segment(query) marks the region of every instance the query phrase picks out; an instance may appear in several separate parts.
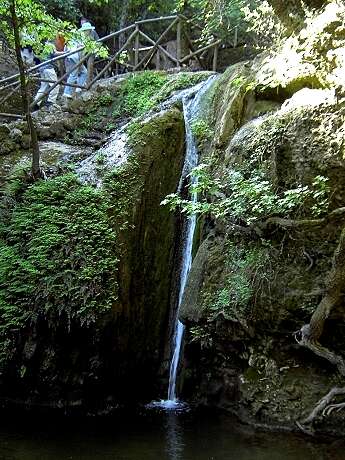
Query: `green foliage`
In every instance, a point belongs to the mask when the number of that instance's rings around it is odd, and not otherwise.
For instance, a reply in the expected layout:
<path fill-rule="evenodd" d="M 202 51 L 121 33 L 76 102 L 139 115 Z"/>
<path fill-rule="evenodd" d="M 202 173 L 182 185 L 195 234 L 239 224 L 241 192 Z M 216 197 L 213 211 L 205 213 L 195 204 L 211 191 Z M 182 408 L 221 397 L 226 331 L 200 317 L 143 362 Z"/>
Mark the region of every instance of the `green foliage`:
<path fill-rule="evenodd" d="M 191 128 L 193 134 L 196 140 L 199 144 L 203 144 L 204 143 L 212 138 L 213 133 L 209 125 L 206 121 L 202 120 L 197 120 L 192 123 Z"/>
<path fill-rule="evenodd" d="M 191 192 L 198 192 L 199 200 L 196 204 L 191 200 L 183 199 L 177 194 L 168 195 L 161 205 L 168 205 L 170 210 L 180 209 L 189 215 L 210 213 L 216 218 L 227 218 L 240 220 L 250 224 L 256 221 L 265 219 L 273 215 L 288 217 L 293 213 L 299 210 L 316 217 L 323 214 L 328 210 L 330 189 L 327 183 L 328 179 L 322 176 L 316 176 L 310 186 L 304 185 L 299 185 L 294 188 L 280 191 L 276 190 L 264 170 L 259 168 L 250 171 L 243 167 L 239 169 L 231 169 L 221 178 L 214 178 L 211 174 L 211 164 L 201 164 L 192 171 L 191 175 L 197 179 L 191 188 Z"/>
<path fill-rule="evenodd" d="M 106 57 L 107 53 L 107 48 L 96 43 L 84 34 L 78 31 L 76 27 L 69 22 L 61 19 L 56 18 L 47 12 L 45 3 L 38 0 L 15 0 L 16 12 L 18 19 L 18 24 L 21 35 L 21 46 L 28 45 L 32 46 L 35 53 L 39 56 L 44 57 L 55 49 L 53 44 L 57 33 L 62 33 L 68 41 L 73 39 L 84 45 L 87 52 L 94 51 L 98 56 Z M 0 29 L 4 32 L 9 43 L 14 46 L 13 26 L 10 11 L 10 5 L 12 0 L 0 0 Z"/>
<path fill-rule="evenodd" d="M 182 90 L 191 87 L 200 83 L 208 78 L 210 74 L 206 72 L 205 73 L 201 72 L 196 73 L 186 72 L 179 72 L 178 74 L 171 76 L 164 86 L 160 90 L 154 98 L 155 103 L 158 104 L 168 99 L 174 92 Z"/>
<path fill-rule="evenodd" d="M 109 0 L 49 0 L 41 0 L 49 14 L 62 19 L 75 22 L 82 14 L 82 10 L 85 10 L 91 6 L 95 7 L 104 8 L 109 2 Z"/>
<path fill-rule="evenodd" d="M 225 261 L 226 276 L 222 288 L 213 293 L 210 298 L 206 297 L 207 307 L 210 313 L 209 320 L 213 320 L 220 314 L 226 318 L 236 322 L 238 321 L 245 324 L 251 312 L 251 307 L 252 303 L 250 302 L 254 292 L 254 285 L 257 281 L 257 277 L 261 276 L 265 269 L 268 259 L 268 253 L 262 248 L 243 248 L 229 242 L 226 248 L 226 263 Z"/>
<path fill-rule="evenodd" d="M 271 47 L 273 42 L 279 42 L 285 33 L 285 28 L 275 13 L 271 4 L 265 0 L 247 2 L 242 7 L 242 11 L 243 17 L 247 26 L 247 31 L 250 35 L 256 47 L 260 49 L 265 49 Z"/>
<path fill-rule="evenodd" d="M 47 10 L 52 16 L 58 17 L 64 20 L 72 21 L 76 21 L 78 16 L 80 13 L 77 7 L 75 0 L 45 0 L 44 3 Z"/>
<path fill-rule="evenodd" d="M 275 192 L 271 183 L 267 180 L 262 172 L 258 171 L 254 171 L 248 178 L 241 172 L 232 170 L 228 173 L 226 187 L 229 191 L 230 196 L 222 200 L 216 205 L 215 214 L 218 218 L 227 215 L 245 220 L 249 223 L 256 220 L 265 218 L 274 214 L 281 214 L 285 215 L 292 211 L 302 204 L 305 199 L 308 192 L 308 187 L 299 186 L 295 189 L 288 190 L 279 195 Z"/>
<path fill-rule="evenodd" d="M 6 341 L 11 335 L 11 331 L 23 327 L 27 321 L 41 315 L 53 323 L 60 315 L 65 315 L 69 322 L 73 317 L 82 323 L 90 323 L 110 309 L 117 295 L 117 284 L 116 280 L 117 262 L 116 246 L 117 238 L 108 214 L 111 204 L 103 192 L 85 185 L 81 185 L 74 174 L 69 173 L 47 181 L 42 180 L 28 186 L 17 201 L 7 200 L 2 204 L 1 211 L 0 244 L 0 341 Z"/>
<path fill-rule="evenodd" d="M 191 342 L 194 342 L 199 343 L 201 348 L 211 348 L 213 344 L 212 334 L 211 333 L 209 329 L 202 326 L 194 326 L 189 329 L 189 331 L 191 338 Z"/>
<path fill-rule="evenodd" d="M 125 81 L 120 90 L 120 98 L 121 106 L 117 109 L 122 113 L 132 116 L 139 116 L 144 114 L 150 110 L 155 104 L 153 97 L 165 84 L 168 78 L 165 74 L 158 72 L 150 71 L 147 71 L 136 74 L 134 74 Z"/>
<path fill-rule="evenodd" d="M 223 269 L 219 279 L 214 283 L 209 281 L 204 284 L 201 295 L 202 309 L 205 313 L 203 324 L 190 329 L 191 341 L 199 343 L 202 348 L 212 348 L 214 334 L 219 320 L 225 320 L 240 324 L 243 328 L 248 329 L 250 322 L 257 319 L 255 306 L 259 297 L 264 291 L 263 287 L 272 274 L 272 268 L 270 264 L 270 258 L 271 254 L 265 242 L 261 245 L 252 246 L 248 243 L 242 246 L 235 241 L 228 240 L 219 255 Z M 217 263 L 215 258 L 213 263 Z"/>
<path fill-rule="evenodd" d="M 208 41 L 214 34 L 220 37 L 226 42 L 232 43 L 234 35 L 234 29 L 237 25 L 241 33 L 245 28 L 245 24 L 243 20 L 244 15 L 241 9 L 249 3 L 245 0 L 215 0 L 211 2 L 207 0 L 194 0 L 190 1 L 182 0 L 177 0 L 177 6 L 180 11 L 195 15 L 195 20 L 202 24 L 203 28 L 203 40 Z"/>
<path fill-rule="evenodd" d="M 317 216 L 324 214 L 328 209 L 331 190 L 328 181 L 329 179 L 321 175 L 317 175 L 314 179 L 312 184 L 313 188 L 311 192 L 311 195 L 314 202 L 311 207 L 312 215 Z"/>

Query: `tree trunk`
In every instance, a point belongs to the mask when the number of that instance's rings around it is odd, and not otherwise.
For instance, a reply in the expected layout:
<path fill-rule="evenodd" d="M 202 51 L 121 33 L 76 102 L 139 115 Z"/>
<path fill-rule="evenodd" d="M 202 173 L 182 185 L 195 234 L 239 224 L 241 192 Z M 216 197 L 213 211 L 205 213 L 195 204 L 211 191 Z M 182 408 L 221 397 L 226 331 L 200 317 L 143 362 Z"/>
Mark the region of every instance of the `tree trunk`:
<path fill-rule="evenodd" d="M 120 19 L 119 29 L 122 29 L 126 27 L 127 23 L 131 0 L 124 0 L 122 6 L 121 14 Z M 124 33 L 119 36 L 119 49 L 123 46 L 126 41 L 126 37 Z"/>
<path fill-rule="evenodd" d="M 19 31 L 19 25 L 16 10 L 15 0 L 11 0 L 10 6 L 11 18 L 14 35 L 16 57 L 20 75 L 20 86 L 22 105 L 31 137 L 32 159 L 32 175 L 34 179 L 42 178 L 42 172 L 40 168 L 40 155 L 37 134 L 30 111 L 30 102 L 27 88 L 25 70 L 21 54 L 21 49 Z"/>
<path fill-rule="evenodd" d="M 333 364 L 337 366 L 338 370 L 342 376 L 345 376 L 345 362 L 343 358 L 324 347 L 320 344 L 319 340 L 323 332 L 325 322 L 334 308 L 344 302 L 345 286 L 345 228 L 341 233 L 338 245 L 334 255 L 332 271 L 330 272 L 325 295 L 314 312 L 308 325 L 304 325 L 301 330 L 294 336 L 299 344 L 309 349 L 319 356 L 324 358 Z"/>
<path fill-rule="evenodd" d="M 310 335 L 313 340 L 319 340 L 323 331 L 325 321 L 328 317 L 331 311 L 343 298 L 345 291 L 345 229 L 343 229 L 341 233 L 337 248 L 334 254 L 333 265 L 329 278 L 326 294 L 312 316 L 310 322 Z"/>

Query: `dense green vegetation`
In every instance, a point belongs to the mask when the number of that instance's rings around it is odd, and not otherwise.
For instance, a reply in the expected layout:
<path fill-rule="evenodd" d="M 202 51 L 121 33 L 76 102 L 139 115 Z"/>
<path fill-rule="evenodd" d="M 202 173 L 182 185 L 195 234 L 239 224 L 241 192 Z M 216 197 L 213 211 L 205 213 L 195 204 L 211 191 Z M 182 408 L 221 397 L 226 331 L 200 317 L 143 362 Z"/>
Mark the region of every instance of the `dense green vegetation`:
<path fill-rule="evenodd" d="M 262 164 L 252 172 L 247 165 L 242 165 L 237 170 L 233 169 L 220 179 L 212 178 L 210 172 L 211 164 L 201 164 L 193 170 L 192 175 L 198 178 L 198 183 L 193 187 L 193 191 L 198 192 L 200 197 L 197 203 L 184 199 L 175 194 L 169 195 L 162 203 L 174 210 L 178 207 L 188 214 L 199 214 L 212 213 L 214 217 L 239 220 L 248 224 L 275 215 L 287 217 L 293 214 L 319 216 L 327 212 L 329 201 L 329 188 L 327 184 L 328 179 L 322 176 L 316 176 L 310 186 L 297 184 L 295 188 L 286 190 L 279 190 L 269 180 L 269 172 L 264 170 Z"/>
<path fill-rule="evenodd" d="M 130 24 L 137 20 L 178 13 L 182 13 L 192 18 L 197 25 L 202 28 L 202 40 L 207 41 L 213 35 L 219 36 L 229 45 L 233 44 L 235 26 L 237 27 L 239 40 L 254 41 L 259 47 L 268 44 L 271 36 L 280 36 L 282 28 L 274 14 L 273 10 L 268 1 L 263 2 L 256 0 L 216 0 L 212 2 L 205 0 L 115 0 L 111 1 L 105 0 L 45 0 L 44 4 L 48 11 L 55 16 L 76 23 L 82 14 L 93 20 L 99 32 L 105 34 Z"/>
<path fill-rule="evenodd" d="M 66 327 L 73 317 L 82 323 L 90 323 L 110 308 L 117 295 L 117 284 L 116 279 L 117 261 L 116 246 L 117 236 L 109 218 L 110 201 L 109 196 L 94 188 L 81 184 L 73 173 L 68 173 L 47 181 L 42 180 L 18 190 L 12 183 L 12 191 L 1 204 L 0 251 L 0 271 L 1 287 L 0 292 L 1 344 L 11 336 L 11 332 L 42 316 L 53 326 L 58 317 L 65 317 Z"/>

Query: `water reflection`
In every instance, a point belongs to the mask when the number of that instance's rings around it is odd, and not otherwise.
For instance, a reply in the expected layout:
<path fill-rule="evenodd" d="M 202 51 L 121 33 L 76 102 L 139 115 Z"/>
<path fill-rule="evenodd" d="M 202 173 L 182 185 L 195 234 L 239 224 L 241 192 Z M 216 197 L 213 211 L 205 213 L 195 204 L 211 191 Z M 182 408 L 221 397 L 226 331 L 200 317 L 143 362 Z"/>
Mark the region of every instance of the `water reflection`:
<path fill-rule="evenodd" d="M 339 442 L 327 444 L 299 435 L 273 433 L 259 433 L 248 427 L 239 426 L 236 422 L 226 417 L 210 414 L 151 411 L 138 414 L 124 412 L 110 418 L 76 419 L 61 418 L 52 421 L 41 419 L 37 421 L 16 419 L 11 422 L 7 418 L 0 421 L 0 460 L 185 460 L 344 460 L 344 444 Z"/>
<path fill-rule="evenodd" d="M 167 412 L 166 415 L 165 428 L 166 448 L 167 458 L 170 460 L 182 460 L 185 458 L 183 454 L 184 454 L 185 443 L 184 438 L 184 431 L 178 414 L 173 412 Z"/>

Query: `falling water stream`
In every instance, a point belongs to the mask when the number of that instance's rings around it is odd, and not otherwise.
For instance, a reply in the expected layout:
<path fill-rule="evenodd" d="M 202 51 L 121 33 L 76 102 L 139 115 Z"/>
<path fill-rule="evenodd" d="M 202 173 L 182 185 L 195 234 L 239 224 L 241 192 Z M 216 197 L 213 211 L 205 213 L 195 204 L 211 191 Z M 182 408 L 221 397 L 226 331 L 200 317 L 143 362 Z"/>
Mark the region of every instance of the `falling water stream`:
<path fill-rule="evenodd" d="M 180 306 L 182 302 L 183 296 L 192 262 L 192 252 L 193 240 L 196 224 L 196 216 L 192 215 L 187 221 L 185 225 L 184 238 L 182 252 L 182 263 L 180 272 L 179 291 L 172 345 L 173 353 L 170 365 L 168 393 L 168 398 L 155 404 L 166 409 L 176 409 L 184 404 L 177 399 L 176 386 L 178 369 L 180 358 L 184 332 L 184 325 L 178 318 Z M 188 174 L 198 165 L 198 148 L 192 130 L 192 123 L 200 117 L 202 109 L 202 101 L 203 97 L 217 77 L 214 75 L 204 82 L 198 85 L 191 91 L 183 92 L 182 98 L 184 114 L 186 137 L 186 151 L 185 160 L 180 180 L 178 191 L 180 192 Z M 195 191 L 191 197 L 193 202 L 197 202 L 197 195 Z M 191 185 L 195 184 L 197 178 L 191 177 Z"/>

